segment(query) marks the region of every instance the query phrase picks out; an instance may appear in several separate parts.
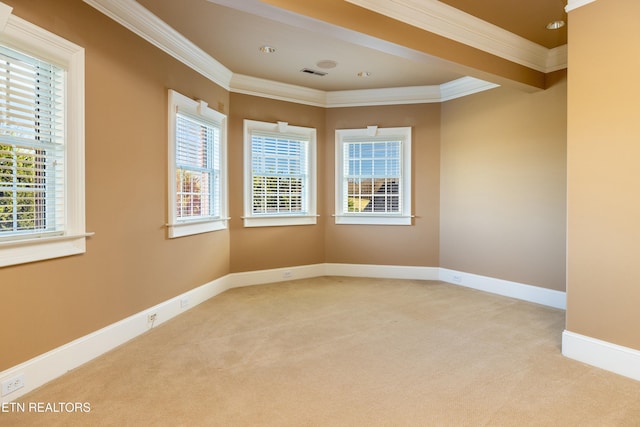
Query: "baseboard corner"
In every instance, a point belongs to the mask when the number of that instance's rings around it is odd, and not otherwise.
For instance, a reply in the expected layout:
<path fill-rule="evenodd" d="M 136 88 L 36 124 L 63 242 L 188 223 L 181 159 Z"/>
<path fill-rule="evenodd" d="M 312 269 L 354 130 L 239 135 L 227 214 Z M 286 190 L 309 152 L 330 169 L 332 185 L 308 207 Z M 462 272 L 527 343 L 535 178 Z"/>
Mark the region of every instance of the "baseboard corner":
<path fill-rule="evenodd" d="M 562 354 L 566 357 L 585 363 L 589 365 L 615 373 L 635 380 L 640 381 L 640 351 L 566 330 L 562 334 Z"/>

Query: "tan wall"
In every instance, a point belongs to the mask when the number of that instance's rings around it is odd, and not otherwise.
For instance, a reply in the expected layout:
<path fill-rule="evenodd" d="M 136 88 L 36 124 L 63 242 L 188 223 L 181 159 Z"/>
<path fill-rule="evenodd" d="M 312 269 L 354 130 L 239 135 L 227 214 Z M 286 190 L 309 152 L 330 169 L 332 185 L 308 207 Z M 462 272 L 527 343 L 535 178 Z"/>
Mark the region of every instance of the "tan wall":
<path fill-rule="evenodd" d="M 0 300 L 2 349 L 0 353 L 0 371 L 224 275 L 229 272 L 229 232 L 225 231 L 171 240 L 166 239 L 167 207 L 167 89 L 172 88 L 188 96 L 202 98 L 215 107 L 220 102 L 229 105 L 227 92 L 179 63 L 84 3 L 76 0 L 35 0 L 29 1 L 3 0 L 14 8 L 14 14 L 43 27 L 84 47 L 86 55 L 86 205 L 87 229 L 96 235 L 88 239 L 87 254 L 4 268 L 0 272 L 1 296 Z"/>
<path fill-rule="evenodd" d="M 568 135 L 568 296 L 567 329 L 577 333 L 640 350 L 640 311 L 637 306 L 640 299 L 640 170 L 637 163 L 640 158 L 640 121 L 638 111 L 640 62 L 637 52 L 640 41 L 640 3 L 636 0 L 599 0 L 570 12 L 569 49 Z"/>
<path fill-rule="evenodd" d="M 326 155 L 327 173 L 325 180 L 326 192 L 323 215 L 326 219 L 326 261 L 332 263 L 376 264 L 387 265 L 425 266 L 438 267 L 438 256 L 439 188 L 440 104 L 422 104 L 410 105 L 328 109 L 327 114 Z M 335 212 L 335 129 L 364 128 L 369 125 L 377 125 L 381 127 L 412 127 L 412 183 L 413 213 L 416 217 L 412 226 L 386 226 L 336 225 L 331 215 Z"/>
<path fill-rule="evenodd" d="M 231 228 L 232 239 L 231 244 L 231 272 L 238 272 L 323 263 L 325 252 L 323 226 L 325 219 L 322 215 L 316 225 L 311 225 L 264 227 L 255 227 L 245 228 L 242 221 L 243 211 L 243 120 L 248 119 L 273 123 L 279 121 L 288 122 L 290 125 L 315 128 L 317 133 L 318 208 L 321 209 L 324 190 L 322 183 L 325 175 L 325 156 L 324 152 L 325 136 L 325 109 L 246 95 L 232 93 L 231 97 L 232 111 L 229 122 L 229 180 Z"/>
<path fill-rule="evenodd" d="M 566 178 L 566 72 L 559 72 L 550 78 L 550 88 L 545 91 L 526 93 L 504 87 L 447 102 L 442 105 L 441 212 L 440 267 L 558 290 L 565 290 Z"/>
<path fill-rule="evenodd" d="M 499 89 L 442 105 L 434 104 L 355 108 L 325 109 L 226 92 L 79 0 L 2 0 L 14 7 L 14 13 L 86 48 L 86 174 L 87 230 L 97 233 L 88 240 L 87 254 L 0 269 L 0 310 L 7 321 L 0 323 L 0 335 L 7 344 L 0 353 L 0 371 L 229 273 L 327 262 L 345 263 L 445 267 L 557 289 L 563 287 L 563 212 L 564 182 L 562 133 L 565 81 L 561 78 L 550 90 L 527 95 L 510 89 Z M 222 105 L 229 116 L 229 150 L 230 230 L 168 240 L 164 225 L 167 221 L 167 128 L 166 109 L 168 87 L 215 107 Z M 318 226 L 247 228 L 242 226 L 243 197 L 242 119 L 277 121 L 318 128 Z M 334 129 L 362 128 L 373 123 L 381 127 L 406 126 L 413 127 L 413 212 L 416 216 L 413 226 L 375 226 L 335 225 L 331 216 L 334 211 Z M 442 131 L 442 188 L 441 183 L 441 127 Z M 440 207 L 440 191 L 443 195 L 442 213 Z"/>

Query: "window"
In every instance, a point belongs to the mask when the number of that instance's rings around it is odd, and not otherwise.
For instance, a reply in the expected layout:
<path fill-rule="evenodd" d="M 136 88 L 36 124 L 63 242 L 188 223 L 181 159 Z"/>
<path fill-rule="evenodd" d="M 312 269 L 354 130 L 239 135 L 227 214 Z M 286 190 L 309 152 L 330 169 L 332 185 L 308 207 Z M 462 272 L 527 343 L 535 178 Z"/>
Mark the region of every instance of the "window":
<path fill-rule="evenodd" d="M 218 230 L 227 228 L 226 161 L 226 116 L 209 108 L 204 101 L 196 101 L 170 90 L 169 98 L 169 237 L 171 238 Z"/>
<path fill-rule="evenodd" d="M 411 128 L 379 128 L 372 126 L 366 129 L 336 130 L 336 224 L 370 224 L 393 225 L 411 225 Z"/>
<path fill-rule="evenodd" d="M 245 148 L 245 210 L 244 223 L 245 227 L 264 226 L 296 225 L 317 224 L 316 208 L 316 159 L 316 129 L 292 126 L 284 122 L 272 123 L 244 120 Z"/>
<path fill-rule="evenodd" d="M 4 21 L 0 46 L 0 266 L 11 265 L 77 254 L 85 252 L 85 239 L 89 234 L 85 232 L 84 185 L 84 49 L 10 14 L 11 9 L 0 3 L 0 20 Z"/>

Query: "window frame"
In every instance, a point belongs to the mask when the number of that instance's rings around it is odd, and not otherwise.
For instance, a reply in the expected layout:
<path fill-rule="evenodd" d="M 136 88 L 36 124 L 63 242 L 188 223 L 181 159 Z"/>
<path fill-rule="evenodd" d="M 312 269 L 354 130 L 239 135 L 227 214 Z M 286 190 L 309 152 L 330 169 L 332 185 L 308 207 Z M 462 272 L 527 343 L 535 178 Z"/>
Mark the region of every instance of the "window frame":
<path fill-rule="evenodd" d="M 64 223 L 62 232 L 51 235 L 37 235 L 30 237 L 26 235 L 22 238 L 4 240 L 0 241 L 0 267 L 20 264 L 86 253 L 86 237 L 93 234 L 85 231 L 85 123 L 84 118 L 85 96 L 85 78 L 84 71 L 85 53 L 83 48 L 65 39 L 11 14 L 12 8 L 0 2 L 0 30 L 3 46 L 55 65 L 63 69 L 65 76 L 65 133 L 64 154 L 65 158 L 64 197 Z"/>
<path fill-rule="evenodd" d="M 227 154 L 227 115 L 212 109 L 203 101 L 196 101 L 170 89 L 168 101 L 168 202 L 168 238 L 174 238 L 228 229 L 228 224 Z M 194 219 L 180 219 L 177 214 L 176 173 L 177 169 L 176 160 L 176 128 L 177 116 L 179 112 L 206 125 L 217 126 L 220 133 L 219 144 L 219 178 L 218 182 L 219 208 L 217 215 L 207 215 Z"/>
<path fill-rule="evenodd" d="M 244 214 L 243 218 L 245 227 L 281 226 L 304 225 L 312 225 L 317 224 L 317 161 L 316 144 L 317 132 L 315 128 L 292 126 L 285 122 L 278 122 L 274 123 L 245 119 L 244 124 Z M 303 139 L 307 141 L 306 161 L 307 171 L 307 182 L 303 185 L 306 192 L 306 208 L 300 213 L 254 214 L 253 209 L 253 196 L 252 143 L 252 136 L 254 132 L 275 134 L 294 139 Z"/>
<path fill-rule="evenodd" d="M 362 129 L 336 129 L 335 134 L 335 174 L 336 178 L 335 185 L 335 224 L 386 225 L 413 225 L 411 191 L 412 186 L 411 179 L 411 163 L 412 127 L 379 128 L 375 125 Z M 399 139 L 401 152 L 400 159 L 400 168 L 401 184 L 399 188 L 400 212 L 385 213 L 381 212 L 349 212 L 344 210 L 344 201 L 347 191 L 345 182 L 344 165 L 344 153 L 345 145 L 352 142 L 381 142 Z"/>

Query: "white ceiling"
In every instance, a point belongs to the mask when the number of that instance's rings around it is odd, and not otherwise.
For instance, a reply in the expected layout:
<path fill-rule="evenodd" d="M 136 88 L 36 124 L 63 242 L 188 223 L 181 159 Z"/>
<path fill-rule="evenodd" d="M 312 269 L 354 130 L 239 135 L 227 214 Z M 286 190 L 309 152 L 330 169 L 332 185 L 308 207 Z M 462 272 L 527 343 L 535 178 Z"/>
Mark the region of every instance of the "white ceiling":
<path fill-rule="evenodd" d="M 392 88 L 404 88 L 404 96 L 410 98 L 412 89 L 438 88 L 440 92 L 446 91 L 448 85 L 465 81 L 464 76 L 478 77 L 487 80 L 490 75 L 462 65 L 445 61 L 425 53 L 272 6 L 260 0 L 149 0 L 84 0 L 95 7 L 113 10 L 129 3 L 143 7 L 203 51 L 233 74 L 234 81 L 246 82 L 245 77 L 263 79 L 277 87 L 280 83 L 331 94 L 352 90 Z M 544 25 L 544 20 L 560 15 L 566 19 L 563 0 L 539 0 L 523 3 L 510 0 L 488 0 L 487 8 L 478 8 L 477 0 L 344 0 L 419 27 L 433 17 L 440 23 L 455 29 L 453 41 L 459 33 L 462 38 L 457 41 L 542 72 L 554 71 L 566 65 L 566 45 L 557 47 L 566 41 L 566 31 L 550 40 L 548 35 L 535 29 Z M 336 61 L 336 68 L 323 68 L 319 63 L 327 60 Z M 302 68 L 325 72 L 325 76 L 302 73 Z M 270 54 L 262 53 L 259 48 L 265 45 L 272 46 L 276 51 Z M 554 61 L 561 64 L 552 69 L 544 69 Z M 370 77 L 358 77 L 361 72 L 368 72 Z M 477 40 L 488 45 L 472 46 Z M 518 16 L 520 26 L 510 18 Z M 529 22 L 526 17 L 535 17 L 535 22 Z M 523 28 L 517 35 L 513 28 Z M 140 18 L 145 25 L 150 19 Z M 523 13 L 522 9 L 529 9 L 532 13 Z M 124 25 L 131 27 L 125 18 Z M 126 6 L 129 11 L 136 9 Z"/>
<path fill-rule="evenodd" d="M 257 0 L 180 0 L 138 0 L 138 2 L 235 73 L 326 91 L 437 85 L 462 77 L 462 69 L 425 54 L 269 6 Z M 338 64 L 334 69 L 323 69 L 316 64 L 323 60 L 332 60 Z M 305 68 L 327 72 L 325 77 L 300 72 Z M 277 49 L 273 54 L 260 53 L 259 46 L 268 45 Z M 356 76 L 361 71 L 371 72 L 371 76 L 366 78 Z"/>

